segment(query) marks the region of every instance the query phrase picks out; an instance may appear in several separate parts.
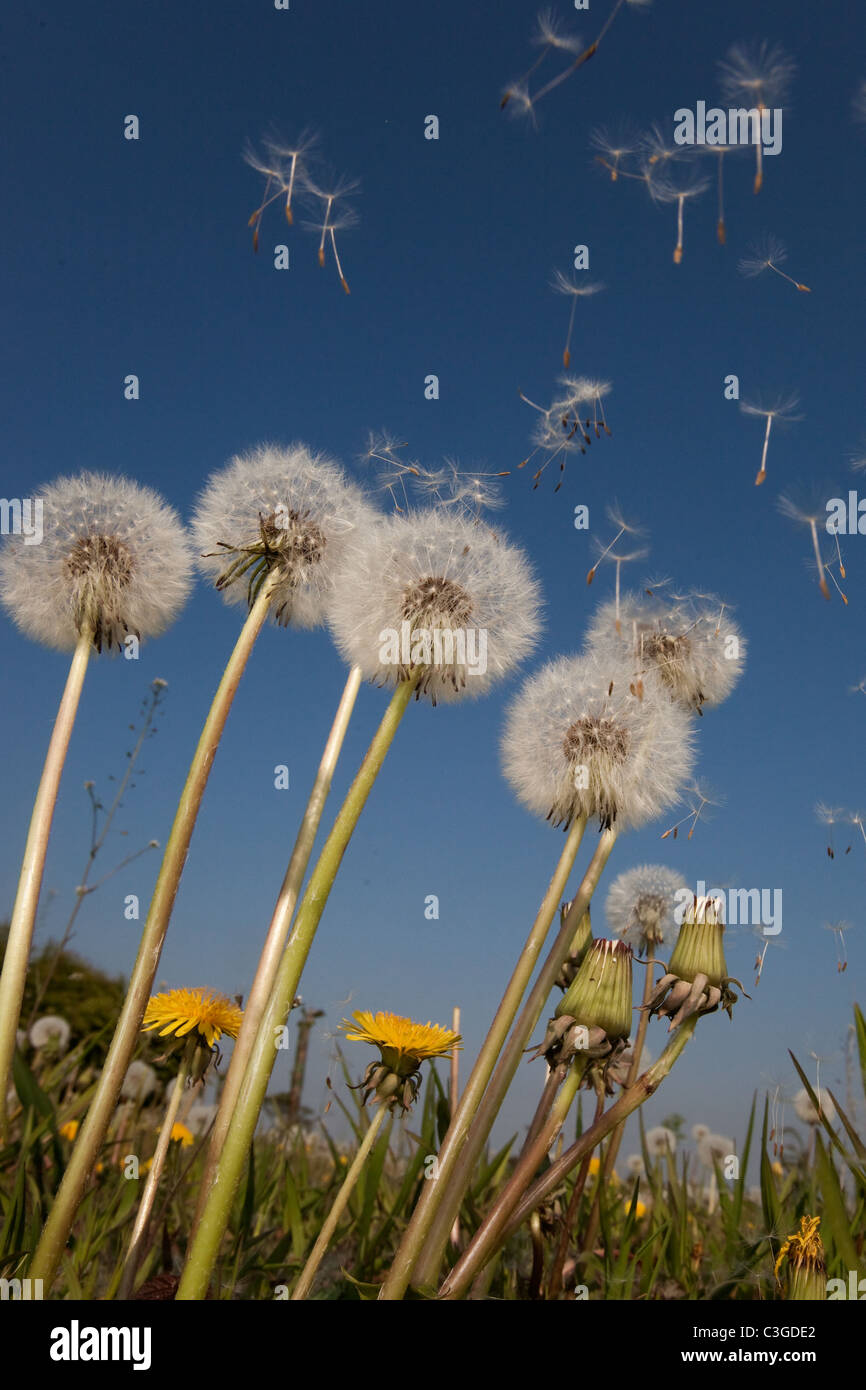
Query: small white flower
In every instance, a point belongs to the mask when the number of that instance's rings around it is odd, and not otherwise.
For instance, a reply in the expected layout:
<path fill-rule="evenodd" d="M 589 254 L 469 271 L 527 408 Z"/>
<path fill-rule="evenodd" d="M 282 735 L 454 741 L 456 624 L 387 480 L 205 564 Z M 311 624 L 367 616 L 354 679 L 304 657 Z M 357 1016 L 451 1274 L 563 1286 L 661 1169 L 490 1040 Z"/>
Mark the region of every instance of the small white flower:
<path fill-rule="evenodd" d="M 504 772 L 520 801 L 533 812 L 567 827 L 577 815 L 600 819 L 601 826 L 636 827 L 658 815 L 676 801 L 693 764 L 693 737 L 688 716 L 670 700 L 658 681 L 648 680 L 642 700 L 630 691 L 630 675 L 620 660 L 617 664 L 590 654 L 553 660 L 527 681 L 509 709 L 500 749 Z"/>
<path fill-rule="evenodd" d="M 187 537 L 177 514 L 154 491 L 123 478 L 88 472 L 60 479 L 36 492 L 42 503 L 42 541 L 31 545 L 23 535 L 9 534 L 0 557 L 0 599 L 21 631 L 52 648 L 71 651 L 84 631 L 92 627 L 96 651 L 121 646 L 127 633 L 141 638 L 159 635 L 172 623 L 189 594 L 193 564 Z"/>
<path fill-rule="evenodd" d="M 159 1083 L 155 1070 L 145 1062 L 138 1060 L 134 1060 L 130 1064 L 121 1087 L 121 1094 L 122 1098 L 135 1101 L 143 1101 L 153 1093 L 158 1093 Z"/>
<path fill-rule="evenodd" d="M 606 916 L 613 932 L 638 952 L 644 953 L 649 944 L 658 945 L 671 941 L 679 930 L 674 911 L 682 900 L 677 894 L 686 886 L 680 873 L 659 865 L 642 865 L 620 874 L 611 885 L 605 905 Z"/>
<path fill-rule="evenodd" d="M 832 1124 L 836 1114 L 836 1109 L 828 1092 L 822 1088 L 813 1088 L 820 1105 L 820 1116 L 806 1089 L 802 1087 L 794 1098 L 794 1106 L 798 1118 L 805 1123 L 812 1125 L 819 1124 L 822 1117 Z"/>
<path fill-rule="evenodd" d="M 523 552 L 489 529 L 457 513 L 433 509 L 387 518 L 379 527 L 356 535 L 347 545 L 329 616 L 333 637 L 344 659 L 380 685 L 393 686 L 424 668 L 416 694 L 428 696 L 433 703 L 483 695 L 530 653 L 538 637 L 541 591 Z"/>
<path fill-rule="evenodd" d="M 235 456 L 224 468 L 211 475 L 196 505 L 192 529 L 202 571 L 211 578 L 229 604 L 251 606 L 267 576 L 274 570 L 281 576 L 271 596 L 271 611 L 278 624 L 310 629 L 323 624 L 335 574 L 349 540 L 376 527 L 380 517 L 361 489 L 348 478 L 338 464 L 323 454 L 313 454 L 300 442 L 284 448 L 264 444 L 246 455 Z"/>
<path fill-rule="evenodd" d="M 672 1155 L 676 1153 L 677 1143 L 676 1135 L 669 1129 L 663 1126 L 657 1126 L 647 1131 L 646 1136 L 647 1149 L 650 1154 L 657 1157 L 662 1157 L 668 1153 Z"/>
<path fill-rule="evenodd" d="M 49 1048 L 58 1052 L 65 1052 L 68 1047 L 71 1035 L 71 1029 L 69 1023 L 60 1016 L 48 1015 L 35 1020 L 29 1031 L 29 1041 L 35 1049 Z"/>
<path fill-rule="evenodd" d="M 588 646 L 599 653 L 631 660 L 637 681 L 650 671 L 657 673 L 673 699 L 688 709 L 700 712 L 703 705 L 716 706 L 730 694 L 745 667 L 745 642 L 726 605 L 711 595 L 688 596 L 668 602 L 645 602 L 633 594 L 623 599 L 617 612 L 615 600 L 599 607 L 588 630 Z"/>

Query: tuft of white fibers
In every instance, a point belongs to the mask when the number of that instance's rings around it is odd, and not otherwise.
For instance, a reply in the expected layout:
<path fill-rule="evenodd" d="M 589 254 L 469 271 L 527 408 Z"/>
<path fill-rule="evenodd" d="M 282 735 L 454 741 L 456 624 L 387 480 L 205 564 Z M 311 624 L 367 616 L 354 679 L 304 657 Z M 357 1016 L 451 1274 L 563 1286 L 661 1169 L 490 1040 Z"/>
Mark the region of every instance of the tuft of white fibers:
<path fill-rule="evenodd" d="M 702 712 L 702 706 L 715 707 L 729 695 L 740 678 L 745 665 L 746 643 L 726 604 L 712 595 L 686 595 L 666 601 L 656 598 L 648 602 L 634 593 L 621 599 L 618 612 L 615 599 L 598 607 L 587 631 L 587 646 L 608 659 L 630 660 L 635 680 L 649 673 L 656 673 L 674 701 L 691 711 Z"/>
<path fill-rule="evenodd" d="M 721 1162 L 735 1153 L 735 1145 L 733 1140 L 726 1136 L 712 1133 L 708 1133 L 698 1141 L 697 1146 L 699 1160 L 706 1168 L 713 1170 L 716 1162 Z"/>
<path fill-rule="evenodd" d="M 613 932 L 638 952 L 644 953 L 649 945 L 659 945 L 672 941 L 679 929 L 674 911 L 683 899 L 677 896 L 686 886 L 682 875 L 662 865 L 642 865 L 620 874 L 611 884 L 605 906 L 607 920 Z"/>
<path fill-rule="evenodd" d="M 151 1093 L 158 1094 L 160 1086 L 156 1071 L 148 1064 L 140 1060 L 133 1060 L 130 1064 L 123 1081 L 121 1088 L 121 1095 L 123 1099 L 139 1102 L 144 1101 Z"/>
<path fill-rule="evenodd" d="M 632 1176 L 643 1176 L 645 1173 L 645 1167 L 643 1159 L 639 1154 L 631 1154 L 626 1159 L 625 1164 L 627 1172 Z"/>
<path fill-rule="evenodd" d="M 60 1016 L 46 1015 L 35 1020 L 29 1031 L 29 1039 L 32 1046 L 37 1049 L 48 1048 L 61 1053 L 67 1050 L 71 1035 L 71 1028 L 68 1022 Z"/>
<path fill-rule="evenodd" d="M 710 1127 L 702 1123 L 697 1123 L 692 1128 L 691 1135 L 696 1144 L 702 1143 L 710 1136 L 711 1132 Z"/>
<path fill-rule="evenodd" d="M 814 1093 L 818 1100 L 820 1108 L 820 1115 L 806 1089 L 802 1087 L 794 1098 L 794 1108 L 799 1119 L 808 1125 L 817 1125 L 823 1118 L 832 1123 L 836 1114 L 836 1108 L 828 1092 L 822 1088 L 813 1088 Z"/>
<path fill-rule="evenodd" d="M 506 675 L 533 650 L 540 629 L 541 590 L 524 552 L 485 525 L 441 509 L 427 509 L 390 517 L 375 529 L 358 534 L 348 543 L 328 616 L 333 636 L 343 658 L 381 686 L 393 686 L 423 670 L 415 697 L 427 696 L 433 704 L 486 694 L 493 683 Z"/>
<path fill-rule="evenodd" d="M 640 826 L 676 802 L 693 765 L 693 736 L 690 718 L 669 698 L 658 680 L 649 679 L 641 699 L 632 692 L 630 671 L 624 663 L 589 654 L 555 659 L 527 680 L 508 710 L 501 746 L 503 770 L 518 798 L 529 810 L 567 828 L 576 816 L 597 817 L 603 827 Z"/>
<path fill-rule="evenodd" d="M 247 454 L 234 456 L 227 465 L 210 476 L 197 502 L 192 523 L 193 538 L 200 555 L 199 564 L 229 604 L 251 606 L 272 570 L 281 575 L 272 592 L 270 610 L 278 625 L 307 629 L 322 625 L 333 590 L 334 577 L 349 541 L 374 529 L 382 518 L 360 487 L 350 480 L 338 463 L 322 453 L 313 454 L 303 443 L 295 443 L 285 448 L 265 443 Z"/>
<path fill-rule="evenodd" d="M 654 1157 L 663 1157 L 666 1153 L 675 1154 L 677 1147 L 677 1139 L 673 1131 L 663 1126 L 658 1126 L 648 1130 L 646 1134 L 646 1144 L 648 1152 Z"/>
<path fill-rule="evenodd" d="M 96 650 L 120 648 L 128 633 L 140 638 L 159 635 L 171 624 L 187 599 L 191 587 L 193 564 L 186 532 L 177 514 L 156 492 L 122 477 L 87 472 L 59 479 L 37 491 L 33 506 L 41 505 L 41 541 L 22 534 L 9 534 L 0 557 L 0 599 L 19 628 L 27 635 L 57 650 L 72 650 L 87 627 L 92 625 Z"/>

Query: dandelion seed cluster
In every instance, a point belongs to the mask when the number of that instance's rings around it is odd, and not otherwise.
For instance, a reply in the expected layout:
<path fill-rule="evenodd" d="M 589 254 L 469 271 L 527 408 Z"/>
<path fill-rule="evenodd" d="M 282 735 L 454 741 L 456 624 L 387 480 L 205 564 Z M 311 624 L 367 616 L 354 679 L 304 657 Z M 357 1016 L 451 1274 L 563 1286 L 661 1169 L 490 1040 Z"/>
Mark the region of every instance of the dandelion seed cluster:
<path fill-rule="evenodd" d="M 611 885 L 606 899 L 605 912 L 612 931 L 636 951 L 644 952 L 649 944 L 656 946 L 670 942 L 679 930 L 674 911 L 682 899 L 677 896 L 685 887 L 682 875 L 662 865 L 642 865 L 620 874 Z"/>

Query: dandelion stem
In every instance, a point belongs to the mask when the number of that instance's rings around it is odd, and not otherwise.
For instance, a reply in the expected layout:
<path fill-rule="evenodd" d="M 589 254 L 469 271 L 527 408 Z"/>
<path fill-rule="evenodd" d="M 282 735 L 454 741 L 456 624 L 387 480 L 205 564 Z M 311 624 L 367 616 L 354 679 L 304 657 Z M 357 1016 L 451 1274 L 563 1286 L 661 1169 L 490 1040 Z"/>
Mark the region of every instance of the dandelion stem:
<path fill-rule="evenodd" d="M 70 739 L 77 713 L 88 663 L 93 646 L 93 630 L 88 627 L 80 636 L 74 651 L 47 752 L 32 813 L 8 935 L 0 985 L 0 1139 L 9 1140 L 7 1098 L 17 1031 L 24 994 L 27 969 L 55 806 Z"/>
<path fill-rule="evenodd" d="M 498 1238 L 545 1156 L 549 1151 L 561 1129 L 584 1075 L 589 1060 L 585 1055 L 576 1057 L 569 1067 L 548 1115 L 532 1143 L 520 1158 L 511 1177 L 501 1192 L 469 1246 L 466 1253 L 451 1272 L 440 1290 L 440 1299 L 460 1298 L 482 1267 L 482 1263 L 474 1263 L 476 1249 L 483 1249 Z"/>
<path fill-rule="evenodd" d="M 369 1155 L 388 1106 L 380 1104 L 367 1130 L 310 1254 L 292 1294 L 292 1301 L 299 1301 L 305 1298 L 310 1291 L 320 1264 L 326 1252 L 362 1169 Z"/>
<path fill-rule="evenodd" d="M 208 1194 L 176 1296 L 178 1301 L 204 1299 L 233 1202 L 277 1055 L 277 1042 L 297 991 L 298 984 L 342 859 L 410 699 L 425 671 L 421 666 L 410 679 L 399 683 L 344 801 L 307 884 L 252 1051 L 216 1176 Z"/>
<path fill-rule="evenodd" d="M 361 668 L 353 667 L 350 672 L 325 746 L 272 917 L 245 1008 L 240 1032 L 235 1042 L 230 1066 L 221 1091 L 219 1107 L 212 1130 L 200 1190 L 193 1232 L 197 1227 L 231 1123 L 237 1098 L 259 1026 L 267 1007 L 326 801 L 354 707 L 361 679 Z"/>
<path fill-rule="evenodd" d="M 454 1299 L 462 1297 L 471 1282 L 506 1240 L 517 1231 L 526 1219 L 559 1185 L 564 1179 L 604 1138 L 652 1095 L 673 1066 L 693 1034 L 698 1015 L 693 1015 L 677 1029 L 658 1061 L 620 1096 L 618 1101 L 592 1124 L 569 1149 L 552 1163 L 523 1196 L 504 1228 L 492 1233 L 482 1227 L 441 1290 L 439 1296 Z"/>
<path fill-rule="evenodd" d="M 47 1289 L 54 1278 L 89 1178 L 108 1129 L 135 1046 L 155 975 L 199 809 L 232 703 L 255 641 L 268 615 L 272 589 L 280 580 L 280 572 L 275 569 L 267 579 L 246 619 L 217 688 L 182 790 L 148 913 L 130 983 L 98 1085 L 41 1236 L 31 1267 L 32 1277 L 42 1278 Z"/>
<path fill-rule="evenodd" d="M 381 1293 L 381 1299 L 398 1299 L 403 1295 L 411 1277 L 417 1286 L 435 1283 L 450 1231 L 475 1163 L 489 1135 L 499 1109 L 562 966 L 568 957 L 577 927 L 590 902 L 592 895 L 617 838 L 615 829 L 604 831 L 568 913 L 503 1050 L 504 1033 L 497 1024 L 498 1020 L 507 1031 L 539 956 L 540 944 L 528 961 L 525 953 L 543 919 L 542 913 L 549 909 L 548 926 L 562 893 L 558 886 L 569 846 L 563 853 L 530 937 L 475 1067 L 480 1074 L 469 1105 L 471 1078 L 440 1152 L 438 1182 L 426 1184 Z M 501 1048 L 502 1054 L 494 1072 L 493 1067 Z"/>
<path fill-rule="evenodd" d="M 582 1250 L 591 1249 L 596 1237 L 600 1219 L 600 1206 L 604 1186 L 610 1179 L 626 1126 L 624 1121 L 613 1132 L 606 1149 L 599 1174 L 599 1178 L 585 1236 L 581 1243 Z M 649 1019 L 649 1002 L 653 992 L 655 944 L 651 941 L 647 946 L 647 962 L 641 1012 L 630 1065 L 628 1070 L 624 1089 L 628 1090 L 634 1083 L 638 1075 Z"/>
<path fill-rule="evenodd" d="M 132 1233 L 123 1264 L 117 1299 L 126 1300 L 131 1297 L 138 1269 L 144 1250 L 145 1239 L 161 1176 L 170 1144 L 172 1131 L 189 1076 L 197 1045 L 197 1035 L 193 1034 L 185 1048 L 160 1131 L 156 1148 L 137 1213 Z"/>

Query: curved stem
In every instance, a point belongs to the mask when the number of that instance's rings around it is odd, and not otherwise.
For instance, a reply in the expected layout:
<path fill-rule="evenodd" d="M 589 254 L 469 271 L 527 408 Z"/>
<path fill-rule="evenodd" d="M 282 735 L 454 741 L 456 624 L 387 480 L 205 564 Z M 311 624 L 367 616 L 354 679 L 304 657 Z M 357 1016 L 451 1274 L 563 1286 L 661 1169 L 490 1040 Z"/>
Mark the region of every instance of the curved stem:
<path fill-rule="evenodd" d="M 229 1129 L 248 1060 L 277 975 L 280 960 L 333 777 L 354 707 L 361 680 L 361 668 L 353 667 L 350 671 L 307 804 L 268 931 L 244 1013 L 240 1032 L 234 1046 L 231 1062 L 221 1091 L 219 1106 L 212 1130 L 192 1230 L 196 1230 Z"/>
<path fill-rule="evenodd" d="M 206 1199 L 176 1296 L 177 1301 L 204 1299 L 230 1213 L 277 1054 L 276 1042 L 284 1026 L 313 940 L 346 848 L 411 697 L 424 672 L 421 667 L 412 678 L 398 684 L 308 881 L 253 1049 L 236 1104 L 233 1121 L 224 1146 L 221 1161 Z"/>
<path fill-rule="evenodd" d="M 504 1098 L 541 1016 L 561 968 L 568 957 L 575 932 L 588 906 L 617 838 L 617 830 L 610 828 L 603 832 L 575 897 L 510 1036 L 455 1164 L 451 1182 L 431 1225 L 429 1237 L 414 1271 L 414 1283 L 422 1285 L 435 1283 L 446 1247 L 451 1223 L 470 1179 L 472 1171 L 488 1138 Z"/>
<path fill-rule="evenodd" d="M 405 1292 L 416 1261 L 431 1231 L 436 1214 L 447 1194 L 446 1190 L 473 1120 L 532 975 L 555 913 L 562 899 L 585 829 L 585 817 L 579 817 L 573 822 L 565 845 L 522 951 L 459 1102 L 454 1111 L 438 1156 L 438 1177 L 436 1182 L 425 1184 L 380 1294 L 382 1300 L 399 1300 Z M 444 1245 L 459 1213 L 460 1197 L 449 1205 Z"/>
<path fill-rule="evenodd" d="M 388 1105 L 380 1104 L 366 1132 L 313 1248 L 292 1294 L 292 1301 L 299 1301 L 306 1297 L 314 1281 L 316 1274 L 345 1208 L 372 1147 Z"/>
<path fill-rule="evenodd" d="M 25 986 L 27 970 L 48 845 L 60 781 L 78 708 L 88 663 L 93 647 L 93 631 L 89 627 L 79 638 L 74 651 L 47 752 L 32 813 L 7 940 L 0 985 L 0 1137 L 8 1142 L 7 1094 Z"/>
<path fill-rule="evenodd" d="M 166 847 L 125 1000 L 97 1088 L 50 1212 L 30 1268 L 31 1277 L 39 1277 L 50 1288 L 91 1173 L 107 1131 L 135 1045 L 152 986 L 199 809 L 232 702 L 253 647 L 268 614 L 272 584 L 278 582 L 279 574 L 275 570 L 260 592 L 245 621 L 217 689 L 188 772 Z"/>
<path fill-rule="evenodd" d="M 124 1300 L 130 1299 L 143 1251 L 145 1237 L 169 1147 L 171 1135 L 189 1075 L 197 1044 L 195 1035 L 188 1043 L 185 1049 L 159 1134 L 156 1148 L 137 1213 L 133 1230 L 124 1260 L 117 1299 Z"/>
<path fill-rule="evenodd" d="M 572 1063 L 547 1117 L 533 1142 L 518 1162 L 514 1171 L 464 1254 L 444 1282 L 439 1295 L 441 1299 L 450 1300 L 461 1298 L 465 1294 L 489 1257 L 485 1252 L 492 1254 L 517 1204 L 558 1135 L 583 1078 L 589 1060 L 585 1055 L 576 1057 Z"/>

